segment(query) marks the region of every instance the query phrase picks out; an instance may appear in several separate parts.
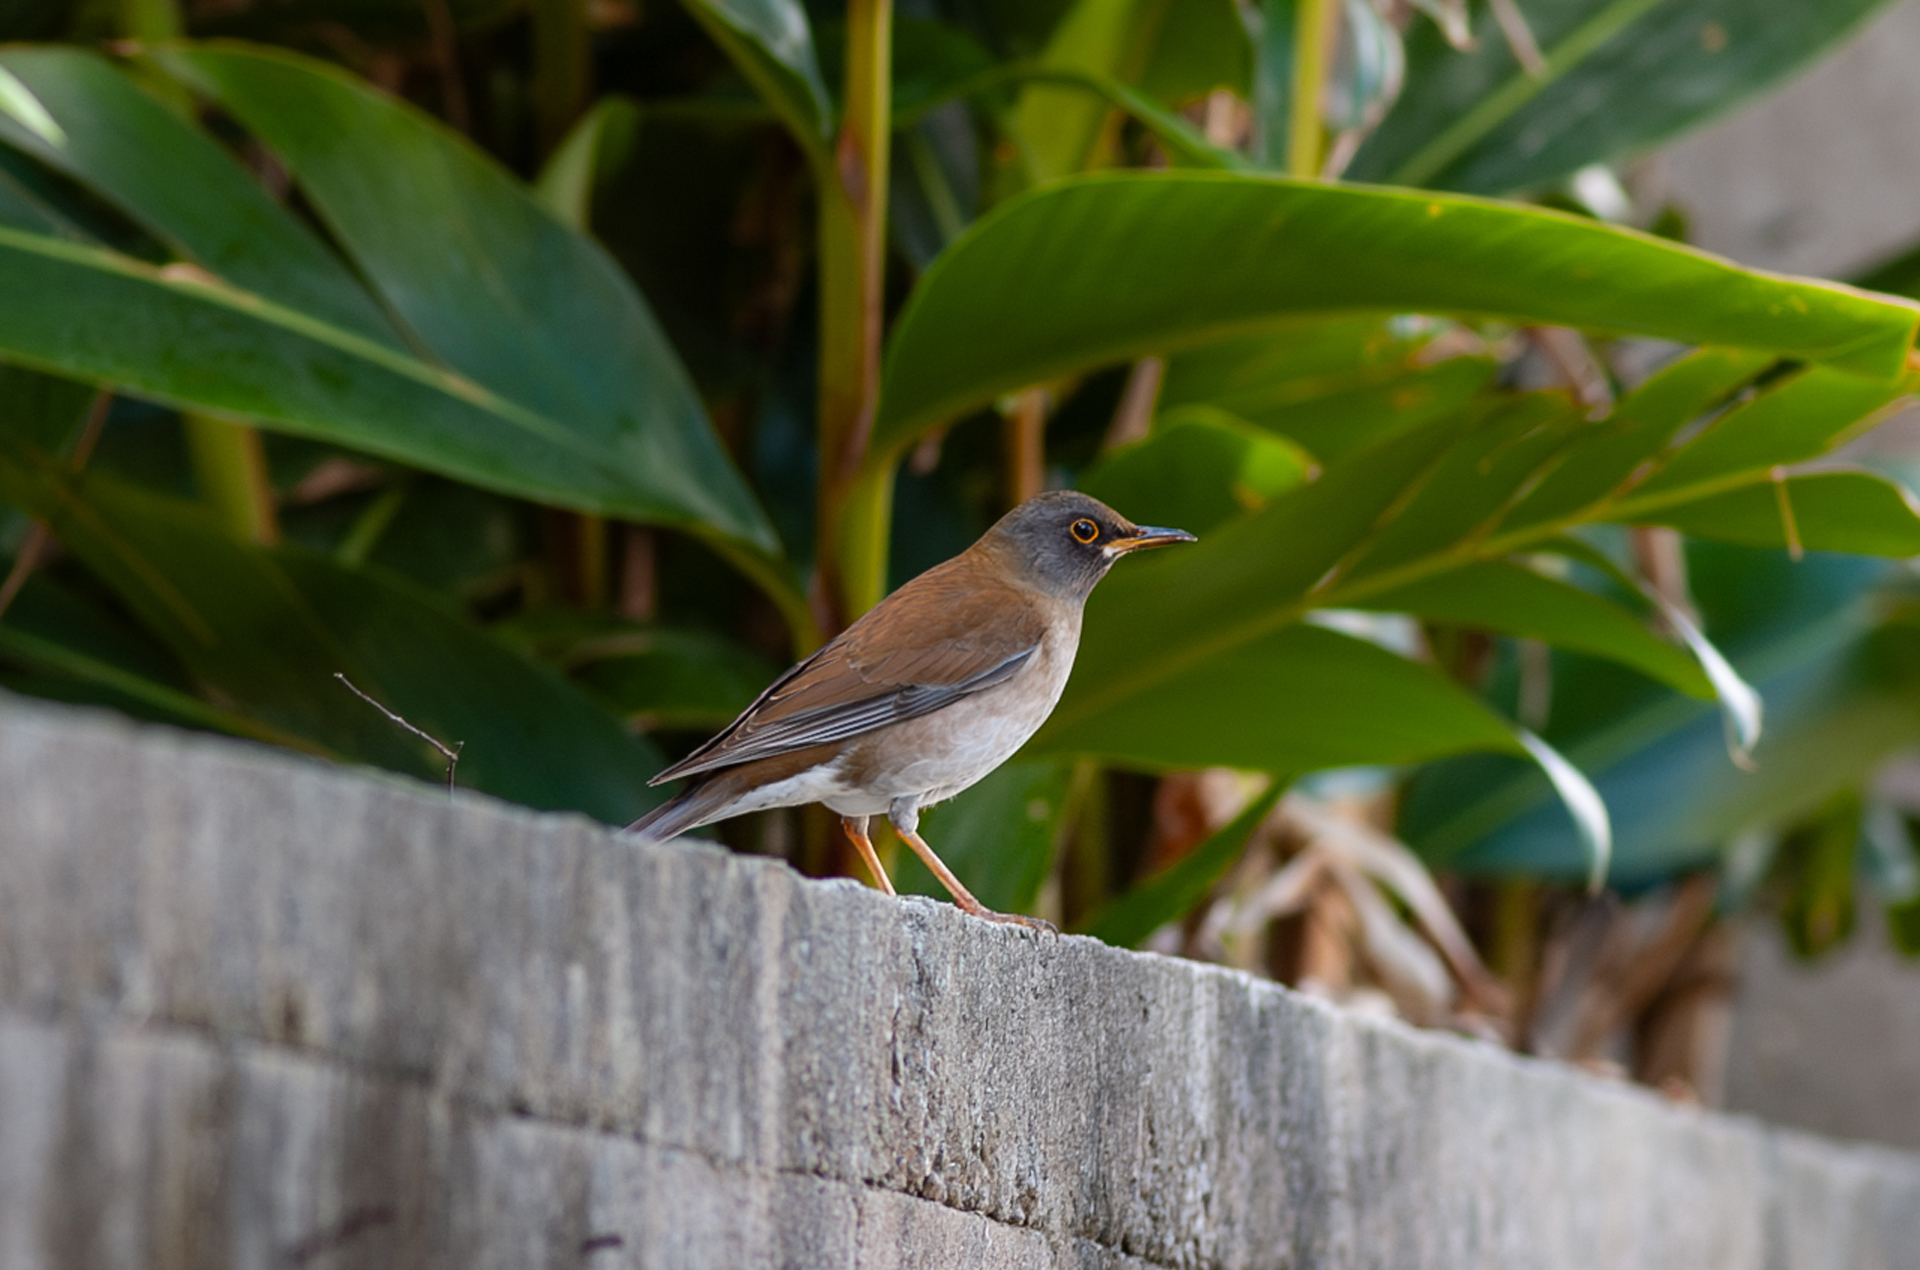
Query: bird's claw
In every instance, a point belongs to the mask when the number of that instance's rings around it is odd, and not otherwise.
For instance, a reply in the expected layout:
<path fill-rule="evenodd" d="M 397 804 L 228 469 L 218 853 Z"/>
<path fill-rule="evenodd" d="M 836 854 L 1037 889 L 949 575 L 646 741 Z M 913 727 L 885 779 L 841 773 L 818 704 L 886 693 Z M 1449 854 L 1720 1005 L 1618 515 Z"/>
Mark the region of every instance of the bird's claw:
<path fill-rule="evenodd" d="M 1021 915 L 1002 913 L 982 907 L 975 909 L 967 909 L 972 915 L 994 923 L 1019 926 L 1041 934 L 1045 934 L 1057 940 L 1060 933 L 1058 927 L 1052 923 L 1043 919 Z"/>

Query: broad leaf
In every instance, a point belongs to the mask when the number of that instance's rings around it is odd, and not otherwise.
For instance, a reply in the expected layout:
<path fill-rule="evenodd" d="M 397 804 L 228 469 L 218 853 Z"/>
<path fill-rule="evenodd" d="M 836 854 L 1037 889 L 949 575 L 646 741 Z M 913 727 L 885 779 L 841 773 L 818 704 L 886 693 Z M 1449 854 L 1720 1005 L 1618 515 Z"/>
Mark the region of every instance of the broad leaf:
<path fill-rule="evenodd" d="M 1493 358 L 1461 355 L 1430 361 L 1427 338 L 1397 334 L 1380 319 L 1318 319 L 1288 321 L 1268 330 L 1190 349 L 1169 358 L 1159 400 L 1162 412 L 1194 404 L 1220 409 L 1293 439 L 1323 462 L 1334 462 L 1385 437 L 1458 410 L 1489 383 L 1496 368 Z"/>
<path fill-rule="evenodd" d="M 536 807 L 581 810 L 609 823 L 623 823 L 657 800 L 644 779 L 660 766 L 659 755 L 552 671 L 529 662 L 394 578 L 350 570 L 296 549 L 263 550 L 228 537 L 206 511 L 97 474 L 75 477 L 27 451 L 10 448 L 0 456 L 0 494 L 46 520 L 63 542 L 112 588 L 185 667 L 201 696 L 246 719 L 256 734 L 435 781 L 445 765 L 431 749 L 400 731 L 333 679 L 336 672 L 445 744 L 464 743 L 458 772 L 462 784 Z"/>
<path fill-rule="evenodd" d="M 1867 472 L 1833 471 L 1790 477 L 1779 483 L 1764 482 L 1655 511 L 1645 519 L 1677 528 L 1690 535 L 1760 546 L 1789 547 L 1905 558 L 1920 556 L 1920 510 L 1907 490 Z"/>
<path fill-rule="evenodd" d="M 1902 371 L 1920 309 L 1835 286 L 1762 275 L 1646 236 L 1546 211 L 1393 191 L 1344 188 L 1218 173 L 1183 172 L 1097 176 L 1063 183 L 1004 204 L 945 252 L 923 276 L 891 338 L 873 444 L 876 461 L 890 460 L 924 430 L 1021 387 L 1141 355 L 1210 342 L 1294 315 L 1362 310 L 1458 313 L 1643 333 L 1681 341 L 1764 349 L 1890 380 Z"/>
<path fill-rule="evenodd" d="M 230 106 L 276 143 L 378 297 L 351 289 L 352 275 L 188 126 L 125 85 L 91 55 L 59 50 L 5 54 L 43 93 L 70 136 L 70 171 L 182 254 L 191 268 L 155 269 L 107 250 L 41 233 L 0 228 L 0 280 L 18 301 L 0 315 L 0 351 L 21 362 L 181 406 L 228 414 L 394 458 L 504 492 L 549 503 L 684 527 L 772 552 L 773 532 L 713 437 L 687 378 L 639 298 L 600 248 L 559 226 L 507 174 L 420 115 L 337 73 L 291 57 L 231 51 L 167 53 L 168 63 L 231 90 Z M 142 147 L 178 161 L 142 161 Z"/>
<path fill-rule="evenodd" d="M 1089 75 L 1122 83 L 1135 82 L 1144 71 L 1167 5 L 1155 0 L 1077 0 L 1059 24 L 1038 62 L 1042 70 Z M 1071 87 L 1034 84 L 1023 92 L 1012 121 L 1035 182 L 1045 182 L 1080 171 L 1093 153 L 1112 108 L 1108 102 Z"/>
<path fill-rule="evenodd" d="M 723 49 L 764 100 L 810 153 L 822 155 L 834 126 L 834 107 L 820 73 L 807 13 L 798 0 L 685 0 L 686 7 Z"/>
<path fill-rule="evenodd" d="M 718 730 L 736 718 L 774 678 L 777 669 L 732 641 L 703 632 L 650 629 L 608 639 L 577 652 L 572 676 L 580 686 L 640 727 Z"/>
<path fill-rule="evenodd" d="M 1158 419 L 1149 438 L 1111 454 L 1086 473 L 1079 488 L 1118 509 L 1138 523 L 1178 527 L 1202 536 L 1228 520 L 1261 508 L 1277 496 L 1304 481 L 1313 465 L 1300 448 L 1215 408 L 1191 405 Z"/>
<path fill-rule="evenodd" d="M 1460 567 L 1432 578 L 1371 596 L 1365 602 L 1365 608 L 1409 613 L 1427 620 L 1538 639 L 1557 646 L 1608 657 L 1695 697 L 1713 697 L 1714 687 L 1691 654 L 1653 634 L 1642 621 L 1620 607 L 1592 593 L 1507 562 L 1489 561 Z"/>
<path fill-rule="evenodd" d="M 1489 5 L 1475 5 L 1475 47 L 1464 53 L 1450 46 L 1437 28 L 1419 23 L 1407 33 L 1408 82 L 1398 102 L 1347 170 L 1351 179 L 1494 193 L 1537 186 L 1592 163 L 1614 159 L 1649 147 L 1767 87 L 1818 56 L 1885 0 L 1529 0 L 1520 6 L 1546 60 L 1545 75 L 1532 76 L 1517 63 Z"/>
<path fill-rule="evenodd" d="M 1873 587 L 1888 575 L 1885 563 L 1816 553 L 1797 565 L 1780 553 L 1696 543 L 1690 550 L 1690 573 L 1711 634 L 1768 702 L 1768 728 L 1754 751 L 1754 770 L 1744 771 L 1731 762 L 1714 710 L 1582 657 L 1555 657 L 1553 714 L 1546 735 L 1589 774 L 1613 810 L 1620 848 L 1614 877 L 1623 885 L 1640 885 L 1709 864 L 1738 833 L 1802 815 L 1894 748 L 1920 737 L 1920 649 L 1910 636 L 1871 636 Z M 1500 755 L 1447 760 L 1416 778 L 1403 805 L 1401 832 L 1429 861 L 1468 871 L 1574 875 L 1583 869 L 1581 850 L 1538 772 Z"/>
<path fill-rule="evenodd" d="M 1141 682 L 1123 695 L 1114 681 L 1070 694 L 1030 745 L 1031 753 L 1085 754 L 1154 770 L 1222 765 L 1272 772 L 1379 763 L 1405 763 L 1468 749 L 1519 750 L 1509 725 L 1434 670 L 1357 639 L 1312 625 L 1294 625 L 1254 638 L 1229 642 L 1195 623 L 1189 648 L 1177 653 L 1139 649 L 1138 661 L 1167 660 L 1176 664 L 1142 668 Z M 1124 622 L 1109 604 L 1088 619 L 1124 632 Z"/>

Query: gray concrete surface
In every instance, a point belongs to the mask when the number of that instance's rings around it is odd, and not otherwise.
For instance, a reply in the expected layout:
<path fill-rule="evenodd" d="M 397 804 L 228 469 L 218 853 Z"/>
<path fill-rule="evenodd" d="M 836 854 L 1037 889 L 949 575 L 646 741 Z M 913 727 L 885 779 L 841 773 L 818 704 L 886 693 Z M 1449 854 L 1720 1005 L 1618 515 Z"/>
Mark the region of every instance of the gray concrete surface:
<path fill-rule="evenodd" d="M 1877 898 L 1863 893 L 1859 900 L 1860 927 L 1844 947 L 1810 964 L 1794 957 L 1773 922 L 1756 922 L 1745 935 L 1734 1004 L 1725 1085 L 1727 1107 L 1812 1130 L 1920 1150 L 1920 965 L 1899 955 L 1890 944 Z"/>
<path fill-rule="evenodd" d="M 637 847 L 577 818 L 538 815 L 245 746 L 0 698 L 0 1267 L 502 1266 L 1183 1267 L 1869 1268 L 1920 1265 L 1920 1159 L 1711 1115 L 1462 1040 L 1366 1020 L 1230 972 L 987 925 L 927 901 L 896 902 L 850 883 L 808 883 L 777 863 L 697 846 Z"/>

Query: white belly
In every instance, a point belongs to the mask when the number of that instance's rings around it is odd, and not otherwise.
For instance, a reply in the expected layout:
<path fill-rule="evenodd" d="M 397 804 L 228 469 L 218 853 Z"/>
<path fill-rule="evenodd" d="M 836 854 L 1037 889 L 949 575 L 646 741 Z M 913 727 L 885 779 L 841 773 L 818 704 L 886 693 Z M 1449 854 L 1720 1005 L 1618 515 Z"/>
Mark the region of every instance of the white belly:
<path fill-rule="evenodd" d="M 912 799 L 918 807 L 945 801 L 980 780 L 1011 757 L 1044 723 L 1059 700 L 1072 668 L 1078 633 L 1077 623 L 1057 638 L 1046 642 L 1014 678 L 992 689 L 964 698 L 928 715 L 883 729 L 844 764 L 860 777 L 858 789 L 845 786 L 820 800 L 841 815 L 879 815 L 897 799 Z"/>
<path fill-rule="evenodd" d="M 1079 636 L 1077 620 L 1044 644 L 1012 680 L 917 718 L 882 728 L 860 739 L 832 761 L 780 781 L 753 789 L 728 806 L 725 815 L 819 802 L 842 816 L 886 815 L 897 800 L 908 799 L 916 808 L 945 801 L 979 781 L 1013 755 L 1041 726 L 1057 704 L 1071 670 Z"/>

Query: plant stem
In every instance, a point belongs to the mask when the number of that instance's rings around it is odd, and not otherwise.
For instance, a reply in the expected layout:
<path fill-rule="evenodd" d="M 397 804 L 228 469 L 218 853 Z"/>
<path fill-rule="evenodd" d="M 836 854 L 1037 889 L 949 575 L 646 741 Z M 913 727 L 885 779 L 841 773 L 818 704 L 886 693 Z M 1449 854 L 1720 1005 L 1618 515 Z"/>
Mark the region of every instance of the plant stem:
<path fill-rule="evenodd" d="M 1323 132 L 1320 105 L 1326 80 L 1336 0 L 1299 0 L 1295 16 L 1293 79 L 1290 96 L 1286 158 L 1286 169 L 1289 176 L 1314 180 L 1320 173 Z"/>
<path fill-rule="evenodd" d="M 200 492 L 214 508 L 227 532 L 237 539 L 261 545 L 274 545 L 279 539 L 273 492 L 268 476 L 261 436 L 253 427 L 188 412 L 183 415 L 192 468 Z"/>
<path fill-rule="evenodd" d="M 585 0 L 536 0 L 531 7 L 534 66 L 530 92 L 540 150 L 543 156 L 557 146 L 588 104 L 590 64 Z"/>
<path fill-rule="evenodd" d="M 1048 403 L 1046 389 L 1030 388 L 1015 395 L 1004 417 L 1004 435 L 1007 501 L 1010 506 L 1017 505 L 1040 493 L 1045 487 L 1044 437 Z"/>
<path fill-rule="evenodd" d="M 833 624 L 853 618 L 876 602 L 884 586 L 886 516 L 874 514 L 887 501 L 872 487 L 864 491 L 865 504 L 857 517 L 848 515 L 855 485 L 859 485 L 878 392 L 890 127 L 891 0 L 850 0 L 847 15 L 847 63 L 844 111 L 834 148 L 832 171 L 819 184 L 821 334 L 818 420 L 820 461 L 817 556 Z M 864 539 L 877 530 L 883 535 L 878 545 Z"/>

